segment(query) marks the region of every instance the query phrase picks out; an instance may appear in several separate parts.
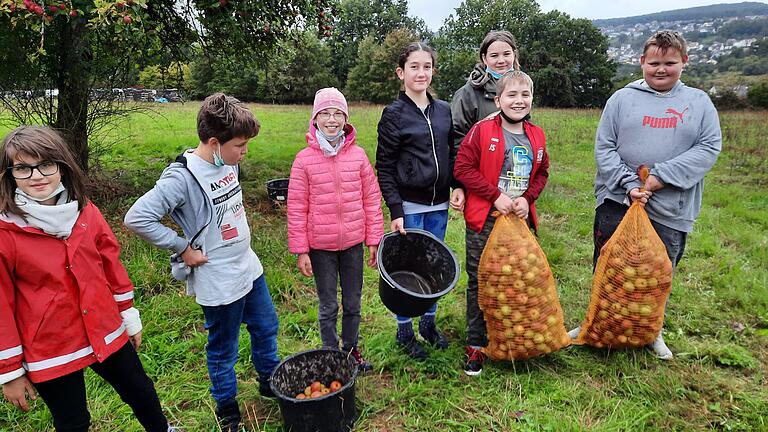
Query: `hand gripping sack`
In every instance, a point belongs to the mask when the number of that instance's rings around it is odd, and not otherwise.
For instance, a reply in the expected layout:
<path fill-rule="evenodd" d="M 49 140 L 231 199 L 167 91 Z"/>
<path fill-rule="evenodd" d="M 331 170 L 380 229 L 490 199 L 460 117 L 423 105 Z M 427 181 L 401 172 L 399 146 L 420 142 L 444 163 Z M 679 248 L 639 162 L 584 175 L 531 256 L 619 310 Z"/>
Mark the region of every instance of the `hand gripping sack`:
<path fill-rule="evenodd" d="M 480 308 L 484 313 L 489 343 L 484 352 L 493 360 L 521 360 L 550 353 L 566 346 L 571 342 L 564 327 L 563 314 L 555 287 L 555 282 L 545 255 L 524 221 L 514 215 L 498 217 L 481 256 L 478 272 L 478 299 Z"/>
<path fill-rule="evenodd" d="M 614 233 L 601 250 L 593 278 L 591 298 L 586 317 L 575 344 L 585 344 L 600 348 L 606 347 L 615 348 L 641 347 L 653 342 L 660 332 L 663 325 L 666 302 L 671 291 L 672 265 L 662 241 L 656 233 L 644 208 L 635 202 L 630 207 Z"/>

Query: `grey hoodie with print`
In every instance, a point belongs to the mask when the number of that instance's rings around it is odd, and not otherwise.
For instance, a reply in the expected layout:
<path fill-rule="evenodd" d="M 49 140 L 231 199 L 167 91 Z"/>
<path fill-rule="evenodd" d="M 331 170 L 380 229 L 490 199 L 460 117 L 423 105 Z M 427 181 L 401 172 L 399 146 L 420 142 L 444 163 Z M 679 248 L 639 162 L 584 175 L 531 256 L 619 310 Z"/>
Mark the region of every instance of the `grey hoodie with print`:
<path fill-rule="evenodd" d="M 664 183 L 664 188 L 655 191 L 645 207 L 651 219 L 665 226 L 684 232 L 690 232 L 701 208 L 704 177 L 714 164 L 721 150 L 722 142 L 718 114 L 708 95 L 703 91 L 689 87 L 678 81 L 668 93 L 658 93 L 640 79 L 619 90 L 609 98 L 603 111 L 596 134 L 595 151 L 597 170 L 595 181 L 596 207 L 608 199 L 629 204 L 628 191 L 642 186 L 636 170 L 643 163 L 651 168 L 651 173 Z"/>

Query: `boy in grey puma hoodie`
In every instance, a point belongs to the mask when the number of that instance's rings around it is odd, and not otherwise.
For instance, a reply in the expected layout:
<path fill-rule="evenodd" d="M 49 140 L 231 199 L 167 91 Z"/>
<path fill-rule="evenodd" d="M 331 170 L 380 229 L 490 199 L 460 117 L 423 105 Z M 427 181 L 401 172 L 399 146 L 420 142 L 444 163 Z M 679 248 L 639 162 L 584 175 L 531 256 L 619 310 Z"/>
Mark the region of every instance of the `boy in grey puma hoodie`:
<path fill-rule="evenodd" d="M 604 109 L 597 130 L 595 148 L 597 171 L 595 182 L 596 208 L 594 227 L 594 262 L 623 217 L 632 201 L 639 201 L 645 208 L 657 233 L 664 243 L 674 267 L 682 258 L 686 239 L 701 208 L 704 177 L 714 164 L 720 152 L 722 143 L 718 114 L 707 94 L 700 90 L 688 87 L 678 79 L 688 58 L 685 40 L 677 32 L 659 31 L 647 40 L 640 61 L 644 78 L 631 83 L 611 96 Z M 667 360 L 673 356 L 660 335 L 651 347 L 659 358 Z M 644 185 L 639 178 L 636 170 L 642 163 L 650 167 L 650 175 Z"/>

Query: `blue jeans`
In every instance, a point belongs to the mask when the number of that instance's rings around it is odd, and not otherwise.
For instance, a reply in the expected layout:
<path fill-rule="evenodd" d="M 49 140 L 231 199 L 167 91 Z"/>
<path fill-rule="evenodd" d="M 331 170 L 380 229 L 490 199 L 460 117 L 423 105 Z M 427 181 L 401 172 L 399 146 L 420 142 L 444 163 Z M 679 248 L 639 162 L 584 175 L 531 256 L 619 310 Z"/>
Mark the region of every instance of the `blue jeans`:
<path fill-rule="evenodd" d="M 278 318 L 270 296 L 264 274 L 254 281 L 252 290 L 243 297 L 227 305 L 213 306 L 202 306 L 205 319 L 205 327 L 208 331 L 208 342 L 206 346 L 208 372 L 211 380 L 211 392 L 219 407 L 235 401 L 237 390 L 237 380 L 234 368 L 238 355 L 240 324 L 245 323 L 251 338 L 252 361 L 262 383 L 266 383 L 272 373 L 279 363 L 277 348 Z"/>
<path fill-rule="evenodd" d="M 406 231 L 410 228 L 422 229 L 431 233 L 441 240 L 444 240 L 447 228 L 448 216 L 448 210 L 439 210 L 430 212 L 411 214 L 404 215 L 404 227 Z M 396 315 L 398 323 L 403 323 L 412 321 L 411 317 L 407 317 Z M 424 314 L 436 315 L 437 302 Z"/>

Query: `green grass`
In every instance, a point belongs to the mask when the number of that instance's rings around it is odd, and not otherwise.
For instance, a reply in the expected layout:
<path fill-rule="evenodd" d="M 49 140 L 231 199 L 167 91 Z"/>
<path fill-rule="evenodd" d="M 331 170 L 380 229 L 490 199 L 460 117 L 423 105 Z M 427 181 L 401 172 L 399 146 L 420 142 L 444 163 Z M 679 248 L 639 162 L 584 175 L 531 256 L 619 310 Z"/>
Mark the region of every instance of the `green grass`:
<path fill-rule="evenodd" d="M 358 431 L 564 431 L 768 430 L 768 394 L 765 390 L 768 349 L 768 173 L 766 112 L 721 113 L 725 148 L 713 172 L 707 178 L 703 209 L 675 279 L 666 322 L 668 344 L 677 356 L 672 362 L 660 362 L 643 350 L 610 352 L 573 346 L 534 361 L 489 364 L 478 378 L 466 377 L 461 370 L 465 335 L 464 302 L 465 276 L 456 289 L 440 302 L 438 323 L 452 341 L 449 350 L 431 353 L 428 362 L 416 363 L 397 351 L 394 320 L 377 297 L 378 274 L 366 270 L 361 341 L 363 352 L 376 367 L 375 372 L 357 380 Z M 134 199 L 152 185 L 161 170 L 183 148 L 196 146 L 195 119 L 197 104 L 158 106 L 156 115 L 137 115 L 121 124 L 103 161 L 94 199 L 109 218 L 124 248 L 123 259 L 135 284 L 145 326 L 141 358 L 156 385 L 169 419 L 190 431 L 216 431 L 204 357 L 205 336 L 201 309 L 183 293 L 183 286 L 169 277 L 166 251 L 158 251 L 128 233 L 119 222 Z M 244 184 L 255 249 L 263 263 L 281 322 L 278 351 L 285 356 L 320 345 L 317 323 L 317 303 L 312 280 L 299 275 L 294 259 L 287 251 L 284 209 L 275 209 L 268 202 L 264 185 L 267 179 L 287 176 L 294 154 L 303 147 L 310 106 L 252 106 L 263 125 L 243 164 Z M 535 110 L 535 120 L 547 133 L 551 164 L 550 181 L 537 205 L 540 216 L 540 241 L 555 274 L 568 328 L 580 324 L 588 304 L 591 276 L 594 160 L 592 150 L 599 111 Z M 237 373 L 240 379 L 240 405 L 247 417 L 246 430 L 280 431 L 281 419 L 277 402 L 259 397 L 246 334 L 243 329 Z M 140 431 L 129 410 L 105 383 L 88 371 L 88 395 L 95 431 Z M 52 431 L 49 413 L 39 399 L 27 415 L 6 404 L 0 405 L 0 431 Z M 373 157 L 380 106 L 352 106 L 352 122 L 359 129 L 359 143 Z M 446 241 L 464 261 L 464 223 L 460 214 L 452 213 Z"/>

